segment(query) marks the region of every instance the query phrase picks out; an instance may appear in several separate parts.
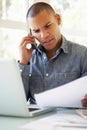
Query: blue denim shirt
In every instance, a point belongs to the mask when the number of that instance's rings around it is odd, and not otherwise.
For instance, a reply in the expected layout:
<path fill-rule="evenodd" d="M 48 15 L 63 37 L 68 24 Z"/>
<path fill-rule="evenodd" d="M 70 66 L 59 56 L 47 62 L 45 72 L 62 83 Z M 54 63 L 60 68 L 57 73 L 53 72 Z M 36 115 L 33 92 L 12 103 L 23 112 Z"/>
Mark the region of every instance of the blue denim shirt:
<path fill-rule="evenodd" d="M 67 40 L 66 39 L 63 35 L 62 38 L 62 44 L 61 46 L 57 51 L 54 57 L 53 57 L 49 60 L 47 60 L 46 54 L 42 51 L 41 50 L 39 51 L 34 50 L 32 56 L 31 60 L 30 61 L 30 65 L 22 66 L 24 65 L 19 65 L 22 70 L 22 77 L 26 94 L 27 100 L 30 99 L 30 102 L 33 103 L 35 102 L 34 95 L 34 94 L 42 92 L 53 88 L 58 87 L 64 84 L 74 80 L 80 77 L 87 75 L 87 48 L 83 46 L 79 45 Z"/>

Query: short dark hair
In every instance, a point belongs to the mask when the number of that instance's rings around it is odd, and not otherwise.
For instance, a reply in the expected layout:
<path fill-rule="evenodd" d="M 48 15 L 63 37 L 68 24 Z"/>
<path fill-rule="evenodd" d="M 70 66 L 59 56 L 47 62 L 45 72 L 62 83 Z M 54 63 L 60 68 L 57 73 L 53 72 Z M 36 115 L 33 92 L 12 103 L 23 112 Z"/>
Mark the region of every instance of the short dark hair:
<path fill-rule="evenodd" d="M 36 2 L 38 3 L 34 3 L 28 10 L 26 15 L 26 19 L 30 18 L 28 17 L 33 17 L 40 13 L 41 11 L 46 10 L 48 13 L 55 14 L 55 12 L 53 8 L 51 7 L 52 6 L 47 3 L 43 2 Z"/>

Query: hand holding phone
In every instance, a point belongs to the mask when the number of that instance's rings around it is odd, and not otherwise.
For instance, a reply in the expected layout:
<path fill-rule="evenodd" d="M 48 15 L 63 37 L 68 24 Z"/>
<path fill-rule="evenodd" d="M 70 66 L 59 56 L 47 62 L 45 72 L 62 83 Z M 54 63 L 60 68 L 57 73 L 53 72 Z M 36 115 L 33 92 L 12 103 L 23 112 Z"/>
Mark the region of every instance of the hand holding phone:
<path fill-rule="evenodd" d="M 27 50 L 28 49 L 32 48 L 38 50 L 39 52 L 38 44 L 35 42 L 34 44 L 28 43 L 26 46 Z M 32 36 L 32 32 L 30 28 L 30 34 L 28 34 Z M 35 38 L 35 40 L 36 40 L 36 39 Z"/>

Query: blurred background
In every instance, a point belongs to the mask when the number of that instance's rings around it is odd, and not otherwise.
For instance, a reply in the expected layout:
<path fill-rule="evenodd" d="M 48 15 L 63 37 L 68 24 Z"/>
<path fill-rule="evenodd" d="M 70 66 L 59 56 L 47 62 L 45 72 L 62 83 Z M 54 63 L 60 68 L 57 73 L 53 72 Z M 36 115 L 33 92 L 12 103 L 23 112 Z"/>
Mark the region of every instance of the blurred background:
<path fill-rule="evenodd" d="M 34 3 L 40 1 L 38 0 L 0 0 L 0 58 L 12 58 L 19 59 L 19 54 L 18 47 L 22 37 L 26 35 L 27 34 L 26 17 L 27 9 Z M 44 0 L 41 2 L 46 2 L 51 4 L 54 8 L 56 12 L 60 13 L 60 14 L 62 18 L 61 31 L 66 38 L 73 41 L 83 45 L 87 46 L 87 0 Z"/>

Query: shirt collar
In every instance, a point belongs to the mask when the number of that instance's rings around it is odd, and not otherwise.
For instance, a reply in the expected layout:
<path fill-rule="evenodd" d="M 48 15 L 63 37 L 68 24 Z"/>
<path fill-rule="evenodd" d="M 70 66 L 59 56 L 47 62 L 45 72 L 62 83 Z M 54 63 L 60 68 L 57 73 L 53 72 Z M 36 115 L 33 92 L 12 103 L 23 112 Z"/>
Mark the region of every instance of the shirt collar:
<path fill-rule="evenodd" d="M 68 53 L 68 43 L 65 37 L 62 35 L 62 43 L 60 48 L 65 52 L 63 53 Z"/>

